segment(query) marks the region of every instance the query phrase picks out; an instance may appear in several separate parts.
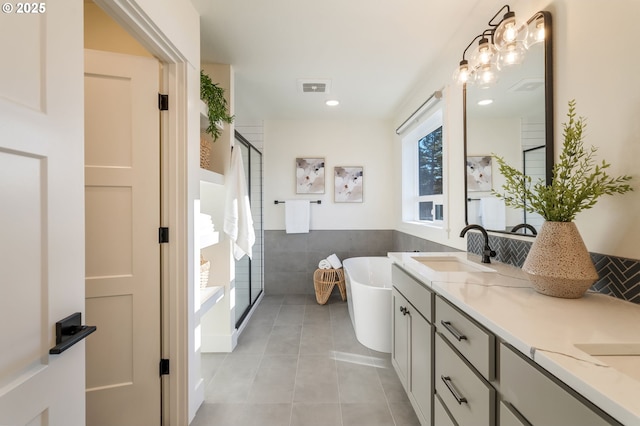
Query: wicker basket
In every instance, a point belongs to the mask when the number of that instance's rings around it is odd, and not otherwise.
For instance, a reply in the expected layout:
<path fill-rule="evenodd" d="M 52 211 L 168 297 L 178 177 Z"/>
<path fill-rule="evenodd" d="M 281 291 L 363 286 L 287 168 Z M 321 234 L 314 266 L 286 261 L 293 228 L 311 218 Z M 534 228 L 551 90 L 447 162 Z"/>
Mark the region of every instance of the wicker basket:
<path fill-rule="evenodd" d="M 346 289 L 344 279 L 344 274 L 342 269 L 317 269 L 314 273 L 314 285 L 317 303 L 324 305 L 328 300 L 335 285 L 338 285 L 343 302 L 346 300 Z"/>
<path fill-rule="evenodd" d="M 212 143 L 205 134 L 201 134 L 200 143 L 200 167 L 204 169 L 210 170 L 211 164 L 211 159 Z"/>
<path fill-rule="evenodd" d="M 201 288 L 205 288 L 207 287 L 210 269 L 211 263 L 207 260 L 201 255 L 200 264 L 200 286 Z"/>

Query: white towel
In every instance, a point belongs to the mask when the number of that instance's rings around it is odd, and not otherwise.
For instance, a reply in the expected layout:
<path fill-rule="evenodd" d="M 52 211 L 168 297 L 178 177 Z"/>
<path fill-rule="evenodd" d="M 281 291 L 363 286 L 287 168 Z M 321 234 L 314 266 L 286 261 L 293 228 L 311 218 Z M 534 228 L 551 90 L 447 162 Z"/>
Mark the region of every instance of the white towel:
<path fill-rule="evenodd" d="M 330 262 L 326 259 L 322 259 L 319 263 L 318 268 L 321 269 L 331 269 L 332 266 Z"/>
<path fill-rule="evenodd" d="M 239 147 L 232 150 L 231 161 L 231 167 L 225 179 L 226 192 L 224 224 L 223 229 L 234 244 L 234 256 L 237 261 L 245 255 L 252 257 L 252 247 L 255 242 L 255 234 L 249 199 L 246 186 L 246 179 L 243 166 L 241 153 Z"/>
<path fill-rule="evenodd" d="M 482 197 L 480 200 L 480 213 L 481 223 L 486 229 L 497 230 L 505 230 L 506 226 L 506 209 L 504 201 L 502 198 L 492 197 Z"/>
<path fill-rule="evenodd" d="M 327 260 L 330 264 L 332 268 L 337 269 L 341 268 L 342 266 L 342 264 L 336 254 L 331 254 L 327 259 Z"/>
<path fill-rule="evenodd" d="M 286 233 L 290 234 L 293 233 L 309 233 L 310 215 L 310 202 L 307 200 L 285 200 L 285 225 Z"/>

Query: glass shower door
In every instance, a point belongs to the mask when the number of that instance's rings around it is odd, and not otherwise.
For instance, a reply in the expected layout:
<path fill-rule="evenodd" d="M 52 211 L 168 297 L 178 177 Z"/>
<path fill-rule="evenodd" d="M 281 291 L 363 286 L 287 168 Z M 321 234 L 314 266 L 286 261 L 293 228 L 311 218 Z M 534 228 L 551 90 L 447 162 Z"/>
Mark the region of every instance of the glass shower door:
<path fill-rule="evenodd" d="M 241 149 L 243 164 L 247 181 L 247 190 L 249 197 L 256 240 L 252 250 L 252 259 L 246 256 L 235 262 L 235 312 L 236 328 L 240 325 L 263 290 L 263 252 L 262 187 L 262 154 L 236 131 L 236 143 L 234 149 Z"/>

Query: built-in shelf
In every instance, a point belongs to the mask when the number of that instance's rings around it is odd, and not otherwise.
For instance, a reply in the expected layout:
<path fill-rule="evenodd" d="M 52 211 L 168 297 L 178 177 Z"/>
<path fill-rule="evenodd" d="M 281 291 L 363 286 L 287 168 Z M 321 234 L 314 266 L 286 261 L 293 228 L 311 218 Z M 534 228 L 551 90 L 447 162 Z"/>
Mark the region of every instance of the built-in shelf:
<path fill-rule="evenodd" d="M 212 232 L 207 234 L 201 235 L 200 236 L 200 248 L 202 249 L 218 243 L 219 241 L 219 232 L 215 231 L 217 232 Z"/>
<path fill-rule="evenodd" d="M 200 101 L 200 128 L 204 130 L 208 127 L 209 123 L 208 114 L 208 109 L 206 104 L 201 100 Z M 217 122 L 216 125 L 219 129 L 223 130 L 224 128 L 224 123 L 220 122 Z"/>
<path fill-rule="evenodd" d="M 224 286 L 212 286 L 210 287 L 200 288 L 200 297 L 201 303 L 199 312 L 201 316 L 214 306 L 218 302 L 224 297 Z"/>
<path fill-rule="evenodd" d="M 200 168 L 200 181 L 203 182 L 215 184 L 224 185 L 224 175 L 205 169 Z"/>

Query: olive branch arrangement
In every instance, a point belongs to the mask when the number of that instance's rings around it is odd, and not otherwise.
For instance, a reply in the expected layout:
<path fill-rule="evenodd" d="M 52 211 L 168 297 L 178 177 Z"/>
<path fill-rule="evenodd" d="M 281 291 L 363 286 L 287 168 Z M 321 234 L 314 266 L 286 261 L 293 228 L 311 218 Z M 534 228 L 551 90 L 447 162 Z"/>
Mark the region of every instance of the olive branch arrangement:
<path fill-rule="evenodd" d="M 583 145 L 583 133 L 586 126 L 584 117 L 576 117 L 575 100 L 569 101 L 568 123 L 563 124 L 564 143 L 559 162 L 555 164 L 552 170 L 552 184 L 547 186 L 542 179 L 532 184 L 532 178 L 507 164 L 502 157 L 495 156 L 499 166 L 499 170 L 506 180 L 502 187 L 505 193 L 491 191 L 496 197 L 503 198 L 506 206 L 524 209 L 531 213 L 539 213 L 546 221 L 571 222 L 579 212 L 593 207 L 602 195 L 622 194 L 634 190 L 628 183 L 633 177 L 626 175 L 611 177 L 606 171 L 611 165 L 605 161 L 597 164 L 594 158 L 597 148 L 586 149 Z"/>

